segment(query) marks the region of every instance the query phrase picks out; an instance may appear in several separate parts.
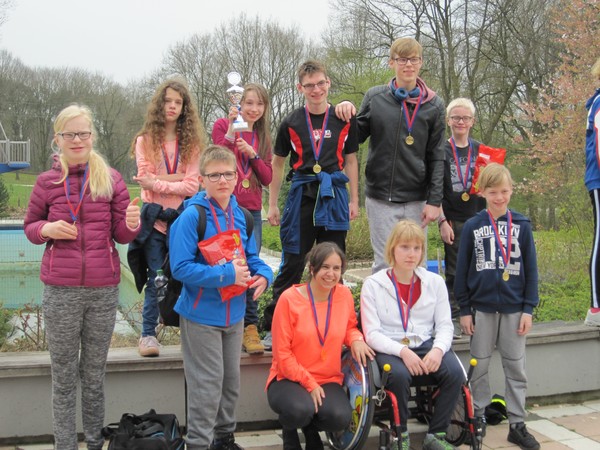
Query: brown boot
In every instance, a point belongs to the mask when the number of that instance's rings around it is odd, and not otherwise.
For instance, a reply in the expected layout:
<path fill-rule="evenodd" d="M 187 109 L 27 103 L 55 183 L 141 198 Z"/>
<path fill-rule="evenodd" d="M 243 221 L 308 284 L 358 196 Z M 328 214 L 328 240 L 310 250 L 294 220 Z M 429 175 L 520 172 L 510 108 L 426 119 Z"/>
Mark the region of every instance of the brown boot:
<path fill-rule="evenodd" d="M 249 354 L 264 354 L 264 348 L 261 342 L 256 325 L 249 325 L 244 328 L 242 347 L 245 352 Z"/>

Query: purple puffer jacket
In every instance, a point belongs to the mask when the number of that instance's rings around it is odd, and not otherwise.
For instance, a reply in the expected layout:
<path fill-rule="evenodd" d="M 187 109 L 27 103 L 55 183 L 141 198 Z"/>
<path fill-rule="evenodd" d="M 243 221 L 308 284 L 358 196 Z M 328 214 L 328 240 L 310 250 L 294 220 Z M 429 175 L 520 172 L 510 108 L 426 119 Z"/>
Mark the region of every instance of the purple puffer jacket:
<path fill-rule="evenodd" d="M 79 233 L 76 240 L 46 240 L 41 237 L 41 229 L 46 223 L 61 220 L 72 223 L 69 206 L 66 200 L 64 183 L 56 183 L 61 177 L 60 165 L 56 162 L 51 170 L 41 173 L 37 179 L 29 203 L 24 224 L 25 235 L 34 244 L 46 244 L 41 266 L 40 279 L 47 285 L 70 286 L 101 287 L 118 285 L 120 278 L 120 264 L 119 255 L 115 247 L 115 241 L 124 244 L 131 242 L 136 236 L 140 229 L 131 230 L 126 227 L 125 214 L 130 200 L 127 188 L 120 174 L 112 168 L 111 173 L 114 183 L 113 198 L 102 198 L 92 201 L 88 188 L 84 196 L 77 223 Z M 69 198 L 73 208 L 77 208 L 80 191 L 84 177 L 85 165 L 77 165 L 69 168 Z"/>

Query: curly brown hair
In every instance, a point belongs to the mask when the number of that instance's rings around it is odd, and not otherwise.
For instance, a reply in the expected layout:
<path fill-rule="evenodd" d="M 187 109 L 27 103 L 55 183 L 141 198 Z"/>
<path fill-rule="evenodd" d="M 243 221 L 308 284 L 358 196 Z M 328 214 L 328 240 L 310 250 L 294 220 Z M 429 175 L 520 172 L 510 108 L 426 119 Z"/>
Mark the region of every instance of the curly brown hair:
<path fill-rule="evenodd" d="M 147 157 L 157 162 L 161 156 L 161 147 L 165 139 L 165 97 L 168 87 L 180 94 L 183 100 L 182 111 L 177 121 L 176 129 L 179 146 L 179 155 L 183 164 L 187 164 L 196 149 L 202 153 L 206 145 L 206 134 L 190 95 L 188 87 L 182 79 L 171 78 L 160 84 L 148 106 L 144 124 L 133 140 L 131 148 L 131 156 L 135 159 L 135 145 L 138 137 L 145 136 L 146 146 Z"/>

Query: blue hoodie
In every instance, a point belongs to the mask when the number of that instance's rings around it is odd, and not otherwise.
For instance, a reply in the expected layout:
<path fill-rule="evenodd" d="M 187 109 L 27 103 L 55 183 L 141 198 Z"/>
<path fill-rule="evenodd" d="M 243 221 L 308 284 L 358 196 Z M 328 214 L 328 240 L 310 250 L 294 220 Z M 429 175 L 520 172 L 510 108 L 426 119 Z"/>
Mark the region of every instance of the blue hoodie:
<path fill-rule="evenodd" d="M 600 189 L 600 99 L 600 89 L 597 89 L 593 96 L 586 102 L 586 108 L 588 111 L 586 133 L 586 143 L 585 150 L 586 160 L 585 183 L 588 190 Z"/>
<path fill-rule="evenodd" d="M 235 270 L 232 262 L 221 265 L 212 266 L 208 265 L 198 250 L 197 227 L 199 216 L 196 208 L 188 207 L 195 204 L 206 209 L 207 222 L 204 238 L 209 238 L 219 233 L 206 194 L 203 190 L 184 202 L 184 210 L 170 228 L 169 247 L 171 269 L 174 278 L 183 282 L 183 288 L 174 310 L 188 320 L 205 325 L 225 327 L 235 324 L 244 319 L 246 292 L 223 302 L 217 288 L 229 286 L 235 283 Z M 262 275 L 271 285 L 273 274 L 271 268 L 259 258 L 254 238 L 248 239 L 244 214 L 238 206 L 235 196 L 231 196 L 230 203 L 233 212 L 235 228 L 239 230 L 251 275 Z M 218 207 L 214 207 L 221 230 L 227 230 L 225 211 Z"/>
<path fill-rule="evenodd" d="M 488 313 L 503 313 L 507 314 L 521 312 L 531 314 L 539 302 L 538 289 L 538 275 L 536 251 L 530 221 L 523 215 L 512 211 L 512 245 L 509 262 L 507 268 L 510 277 L 508 281 L 501 279 L 505 268 L 501 252 L 496 240 L 487 210 L 482 210 L 465 223 L 461 236 L 458 254 L 454 288 L 455 296 L 460 306 L 460 316 L 470 315 L 472 309 Z M 507 216 L 503 215 L 496 222 L 503 246 L 506 250 Z"/>

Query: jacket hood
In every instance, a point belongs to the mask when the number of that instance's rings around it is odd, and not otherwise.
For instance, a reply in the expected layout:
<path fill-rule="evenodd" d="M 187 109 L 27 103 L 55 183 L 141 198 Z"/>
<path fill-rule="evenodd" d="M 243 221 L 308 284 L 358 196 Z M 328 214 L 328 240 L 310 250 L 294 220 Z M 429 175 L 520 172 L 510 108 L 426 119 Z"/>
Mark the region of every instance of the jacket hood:
<path fill-rule="evenodd" d="M 184 209 L 192 205 L 197 205 L 202 206 L 208 209 L 210 208 L 209 203 L 209 199 L 207 195 L 206 191 L 200 191 L 192 197 L 188 199 L 183 201 Z M 235 209 L 238 205 L 237 200 L 234 195 L 230 195 L 230 205 Z"/>
<path fill-rule="evenodd" d="M 389 268 L 381 270 L 370 276 L 371 280 L 376 283 L 383 289 L 389 292 L 392 297 L 396 298 L 396 293 L 393 286 L 390 282 L 390 278 L 387 273 Z M 421 283 L 427 283 L 428 271 L 424 268 L 419 266 L 415 270 L 417 276 L 421 281 Z"/>

